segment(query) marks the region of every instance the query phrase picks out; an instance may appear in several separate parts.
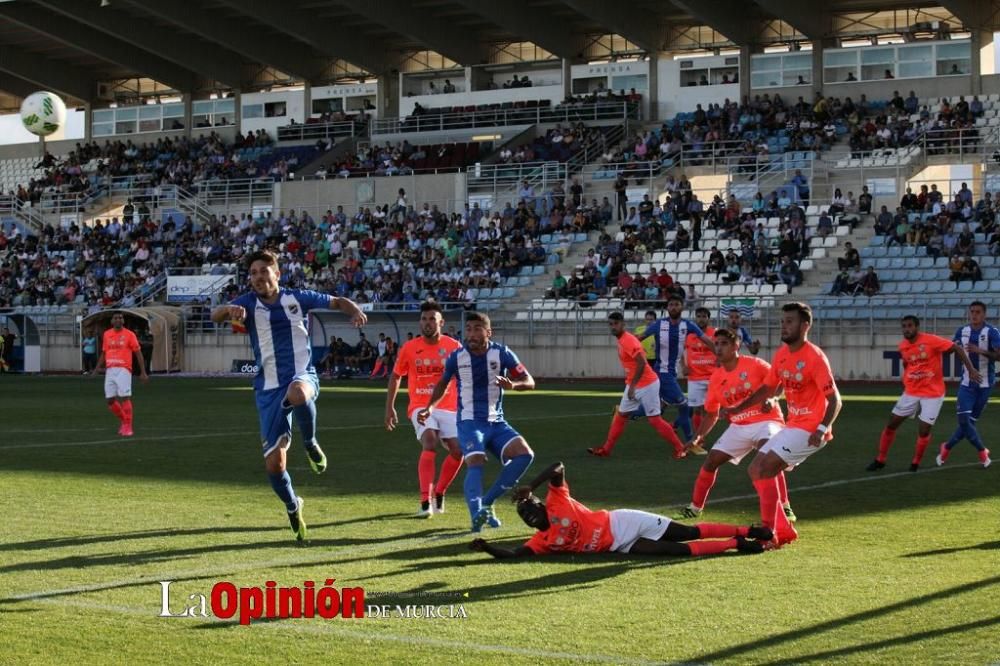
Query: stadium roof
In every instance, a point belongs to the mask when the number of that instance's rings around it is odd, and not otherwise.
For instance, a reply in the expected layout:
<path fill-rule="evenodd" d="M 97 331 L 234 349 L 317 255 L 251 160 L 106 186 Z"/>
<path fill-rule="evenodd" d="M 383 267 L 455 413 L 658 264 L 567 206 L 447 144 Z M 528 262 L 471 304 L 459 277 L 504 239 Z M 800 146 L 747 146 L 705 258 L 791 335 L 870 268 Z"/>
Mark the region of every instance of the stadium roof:
<path fill-rule="evenodd" d="M 153 79 L 165 90 L 188 91 L 239 88 L 260 84 L 263 71 L 278 72 L 294 80 L 331 81 L 351 73 L 361 77 L 399 70 L 408 54 L 429 50 L 462 65 L 488 63 L 503 43 L 530 42 L 558 57 L 583 61 L 588 45 L 601 35 L 619 34 L 640 51 L 659 51 L 669 47 L 673 35 L 696 26 L 707 26 L 735 44 L 759 43 L 762 39 L 760 25 L 778 18 L 809 40 L 834 37 L 834 13 L 943 7 L 965 27 L 991 29 L 1000 23 L 999 0 L 829 0 L 824 3 L 803 3 L 799 0 L 633 0 L 626 6 L 600 0 L 419 0 L 167 0 L 0 0 L 0 91 L 8 93 L 0 107 L 11 108 L 13 100 L 40 88 L 54 89 L 72 103 L 95 100 L 99 82 Z"/>

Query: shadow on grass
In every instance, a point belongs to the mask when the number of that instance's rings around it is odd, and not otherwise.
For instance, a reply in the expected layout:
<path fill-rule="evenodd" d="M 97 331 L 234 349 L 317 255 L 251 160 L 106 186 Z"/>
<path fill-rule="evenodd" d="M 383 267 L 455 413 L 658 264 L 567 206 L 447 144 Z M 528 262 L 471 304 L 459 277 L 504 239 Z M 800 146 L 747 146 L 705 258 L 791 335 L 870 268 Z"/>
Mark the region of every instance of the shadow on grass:
<path fill-rule="evenodd" d="M 754 651 L 793 643 L 798 640 L 813 638 L 822 633 L 833 631 L 858 623 L 874 619 L 903 610 L 916 607 L 969 592 L 977 592 L 992 586 L 1000 585 L 1000 575 L 985 579 L 948 588 L 940 591 L 919 596 L 871 610 L 857 613 L 756 640 L 746 642 L 727 648 L 704 654 L 692 655 L 689 661 L 707 663 L 753 653 Z M 918 640 L 922 637 L 928 638 L 939 635 L 939 630 L 921 632 L 905 640 Z M 805 659 L 820 658 L 827 652 L 813 657 L 795 657 L 794 659 L 770 662 L 776 664 L 794 663 Z M 844 649 L 852 652 L 879 645 L 867 642 L 864 646 L 856 646 Z M 833 651 L 829 655 L 836 656 L 839 651 Z M 963 622 L 961 628 L 967 628 L 968 624 Z"/>
<path fill-rule="evenodd" d="M 62 538 L 44 539 L 13 543 L 0 544 L 0 551 L 43 550 L 65 547 L 77 547 L 103 543 L 116 543 L 121 541 L 188 536 L 271 532 L 288 530 L 288 526 L 277 524 L 266 526 L 237 526 L 146 530 L 109 534 Z M 309 523 L 310 530 L 355 524 L 408 518 L 410 514 L 399 512 L 320 523 Z"/>
<path fill-rule="evenodd" d="M 994 541 L 990 542 L 985 542 L 975 545 L 961 547 L 945 548 L 911 553 L 901 556 L 907 558 L 912 558 L 951 554 L 959 552 L 977 550 L 993 550 L 1000 549 L 1000 541 Z"/>

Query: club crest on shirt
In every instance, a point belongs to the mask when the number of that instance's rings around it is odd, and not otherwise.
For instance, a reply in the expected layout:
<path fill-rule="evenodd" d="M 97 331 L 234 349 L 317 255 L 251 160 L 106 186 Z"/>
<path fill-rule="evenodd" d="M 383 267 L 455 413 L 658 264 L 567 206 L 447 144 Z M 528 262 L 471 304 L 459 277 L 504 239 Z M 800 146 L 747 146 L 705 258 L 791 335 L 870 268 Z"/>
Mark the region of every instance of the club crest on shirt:
<path fill-rule="evenodd" d="M 490 369 L 494 371 L 497 371 L 499 367 L 499 363 L 496 361 L 491 361 L 490 364 Z"/>
<path fill-rule="evenodd" d="M 742 380 L 746 380 L 748 377 L 748 373 L 745 371 L 744 371 L 740 373 L 740 379 Z"/>
<path fill-rule="evenodd" d="M 290 304 L 288 308 L 290 313 L 294 315 L 298 314 L 299 309 L 297 304 Z"/>
<path fill-rule="evenodd" d="M 802 360 L 801 360 L 797 362 L 796 367 L 800 371 L 805 368 L 806 364 L 806 362 Z"/>

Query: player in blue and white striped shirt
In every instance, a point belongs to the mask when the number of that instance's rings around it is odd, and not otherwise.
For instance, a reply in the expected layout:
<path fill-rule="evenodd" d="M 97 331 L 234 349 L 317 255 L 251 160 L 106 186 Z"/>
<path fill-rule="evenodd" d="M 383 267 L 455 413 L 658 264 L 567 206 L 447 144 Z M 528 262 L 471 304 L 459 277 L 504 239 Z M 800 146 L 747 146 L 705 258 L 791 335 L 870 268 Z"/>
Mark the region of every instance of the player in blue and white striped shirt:
<path fill-rule="evenodd" d="M 681 317 L 684 307 L 684 301 L 677 297 L 670 297 L 667 303 L 668 318 L 658 319 L 649 325 L 639 337 L 641 341 L 651 336 L 655 337 L 656 356 L 658 360 L 656 369 L 660 380 L 660 397 L 663 402 L 678 408 L 679 415 L 674 425 L 682 430 L 687 441 L 693 437 L 691 413 L 686 397 L 680 387 L 677 376 L 677 366 L 685 347 L 685 341 L 688 335 L 695 335 L 710 349 L 714 350 L 714 341 L 710 338 L 693 322 Z"/>
<path fill-rule="evenodd" d="M 754 341 L 746 328 L 742 324 L 742 314 L 738 308 L 729 309 L 728 316 L 728 328 L 742 341 L 742 349 L 748 350 L 752 354 L 756 355 L 759 351 L 761 344 L 760 339 Z"/>
<path fill-rule="evenodd" d="M 259 418 L 265 465 L 273 490 L 285 504 L 292 530 L 299 541 L 306 539 L 306 525 L 302 515 L 302 499 L 295 494 L 286 467 L 286 451 L 292 439 L 292 414 L 296 418 L 312 469 L 318 474 L 326 470 L 326 457 L 316 441 L 316 398 L 319 392 L 319 382 L 311 360 L 312 353 L 307 318 L 311 309 L 341 309 L 358 328 L 366 323 L 367 317 L 353 301 L 312 291 L 280 288 L 279 283 L 281 275 L 275 254 L 259 250 L 248 257 L 251 290 L 212 312 L 212 320 L 220 324 L 230 320 L 243 323 L 246 327 L 259 371 L 254 380 L 254 389 Z"/>
<path fill-rule="evenodd" d="M 536 388 L 534 380 L 513 352 L 504 345 L 492 342 L 491 324 L 488 315 L 472 311 L 466 317 L 466 342 L 447 358 L 442 377 L 434 389 L 428 406 L 418 413 L 418 422 L 423 424 L 442 398 L 451 379 L 456 377 L 458 400 L 458 436 L 466 464 L 464 491 L 472 522 L 472 532 L 480 532 L 483 526 L 499 527 L 501 523 L 494 513 L 493 502 L 514 487 L 533 460 L 533 452 L 524 438 L 505 421 L 503 407 L 504 390 L 526 391 Z M 488 492 L 483 496 L 483 467 L 488 450 L 504 465 L 500 475 Z"/>
<path fill-rule="evenodd" d="M 996 377 L 995 362 L 1000 359 L 1000 331 L 985 322 L 986 306 L 982 301 L 975 301 L 969 305 L 969 324 L 958 329 L 953 339 L 965 349 L 973 367 L 982 376 L 979 382 L 972 381 L 968 368 L 963 368 L 961 381 L 957 396 L 958 427 L 949 440 L 941 445 L 936 461 L 939 466 L 945 463 L 952 448 L 965 438 L 977 449 L 980 462 L 987 468 L 990 464 L 989 451 L 984 445 L 976 427 L 976 423 L 988 402 Z"/>

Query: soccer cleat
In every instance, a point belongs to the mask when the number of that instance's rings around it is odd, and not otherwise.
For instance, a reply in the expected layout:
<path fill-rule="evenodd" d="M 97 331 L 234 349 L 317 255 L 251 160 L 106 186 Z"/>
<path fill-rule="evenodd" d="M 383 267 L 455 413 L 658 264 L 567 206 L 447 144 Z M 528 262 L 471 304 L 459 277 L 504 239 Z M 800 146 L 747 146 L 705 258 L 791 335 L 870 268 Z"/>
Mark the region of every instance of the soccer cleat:
<path fill-rule="evenodd" d="M 799 536 L 797 531 L 789 524 L 789 530 L 780 534 L 777 534 L 776 537 L 780 545 L 784 546 L 796 540 Z"/>
<path fill-rule="evenodd" d="M 130 437 L 134 436 L 134 432 L 131 425 L 123 425 L 120 434 L 125 437 Z"/>
<path fill-rule="evenodd" d="M 321 474 L 327 470 L 327 458 L 317 442 L 314 439 L 312 444 L 305 447 L 311 468 L 317 474 Z"/>
<path fill-rule="evenodd" d="M 708 450 L 707 450 L 700 446 L 695 445 L 687 446 L 687 452 L 697 456 L 701 456 L 708 455 Z"/>
<path fill-rule="evenodd" d="M 694 519 L 700 517 L 703 510 L 691 504 L 686 507 L 680 512 L 679 517 L 683 519 Z"/>
<path fill-rule="evenodd" d="M 682 449 L 679 450 L 675 449 L 672 455 L 674 460 L 679 460 L 687 457 L 688 452 L 686 450 Z"/>
<path fill-rule="evenodd" d="M 434 499 L 435 503 L 435 512 L 440 514 L 445 512 L 445 498 L 443 494 L 436 494 Z"/>
<path fill-rule="evenodd" d="M 783 506 L 783 511 L 787 520 L 791 523 L 797 522 L 797 517 L 796 515 L 790 506 Z"/>
<path fill-rule="evenodd" d="M 746 554 L 756 554 L 763 553 L 765 549 L 765 544 L 759 541 L 749 539 L 742 537 L 736 537 L 737 545 L 737 551 Z"/>
<path fill-rule="evenodd" d="M 866 468 L 866 470 L 872 472 L 877 471 L 882 469 L 886 466 L 885 463 L 880 461 L 876 459 L 871 462 Z"/>
<path fill-rule="evenodd" d="M 496 515 L 493 506 L 485 506 L 482 510 L 486 515 L 486 523 L 489 527 L 494 528 L 500 528 L 502 525 L 502 523 Z"/>
<path fill-rule="evenodd" d="M 989 467 L 992 462 L 989 456 L 990 452 L 988 449 L 984 449 L 979 452 L 979 459 L 984 469 Z"/>
<path fill-rule="evenodd" d="M 487 522 L 487 513 L 485 508 L 479 510 L 472 520 L 471 533 L 480 533 Z"/>
<path fill-rule="evenodd" d="M 121 424 L 117 432 L 118 436 L 124 436 L 124 433 L 126 428 L 125 424 Z"/>
<path fill-rule="evenodd" d="M 587 449 L 588 453 L 596 457 L 610 457 L 611 453 L 603 446 L 598 447 L 592 447 Z"/>
<path fill-rule="evenodd" d="M 433 516 L 429 501 L 423 501 L 422 500 L 420 510 L 415 514 L 419 517 L 424 517 L 429 518 Z"/>
<path fill-rule="evenodd" d="M 914 472 L 918 471 L 919 467 L 919 463 L 915 463 L 915 462 L 910 464 L 909 470 L 910 472 Z"/>
<path fill-rule="evenodd" d="M 303 542 L 307 537 L 307 527 L 303 517 L 302 512 L 304 501 L 301 497 L 297 497 L 297 506 L 296 510 L 292 512 L 288 512 L 288 516 L 291 528 L 297 541 Z"/>
<path fill-rule="evenodd" d="M 940 446 L 939 453 L 935 459 L 937 466 L 942 466 L 945 462 L 948 456 L 949 452 L 946 446 L 946 443 L 942 443 Z"/>
<path fill-rule="evenodd" d="M 761 541 L 770 541 L 774 539 L 773 531 L 768 527 L 760 525 L 752 525 L 748 527 L 747 538 L 754 539 Z"/>

